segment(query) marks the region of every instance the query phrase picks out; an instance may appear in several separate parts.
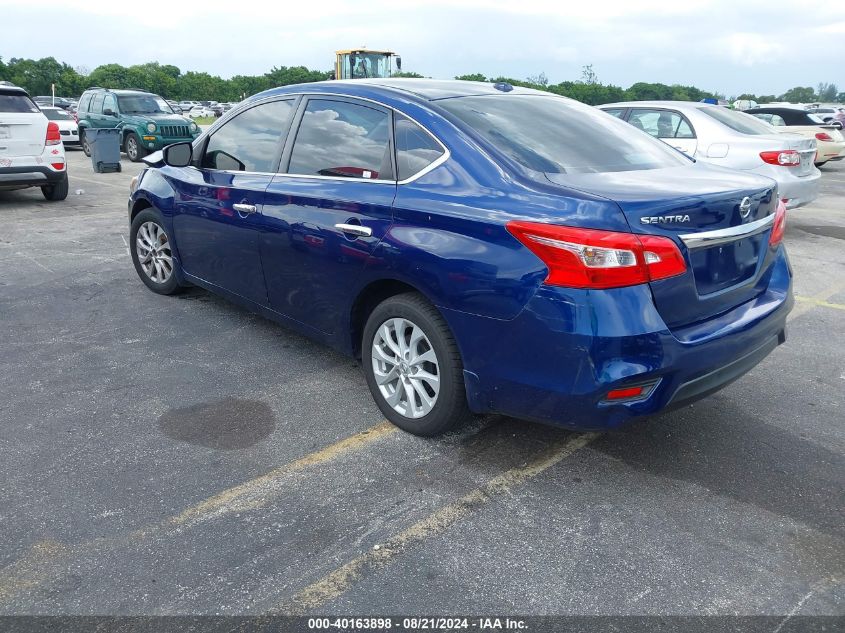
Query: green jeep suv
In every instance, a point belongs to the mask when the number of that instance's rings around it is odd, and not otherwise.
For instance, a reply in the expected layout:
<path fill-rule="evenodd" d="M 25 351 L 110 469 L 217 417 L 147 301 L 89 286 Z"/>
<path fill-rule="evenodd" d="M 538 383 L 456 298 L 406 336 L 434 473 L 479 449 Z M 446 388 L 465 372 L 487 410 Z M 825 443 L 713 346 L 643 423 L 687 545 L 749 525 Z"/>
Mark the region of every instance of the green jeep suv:
<path fill-rule="evenodd" d="M 90 156 L 90 149 L 85 137 L 85 130 L 89 128 L 120 128 L 122 149 L 133 163 L 141 160 L 146 154 L 174 143 L 194 140 L 201 133 L 196 123 L 185 117 L 175 114 L 165 99 L 155 94 L 138 90 L 113 90 L 96 87 L 85 91 L 79 101 L 77 113 L 81 143 L 86 154 Z"/>

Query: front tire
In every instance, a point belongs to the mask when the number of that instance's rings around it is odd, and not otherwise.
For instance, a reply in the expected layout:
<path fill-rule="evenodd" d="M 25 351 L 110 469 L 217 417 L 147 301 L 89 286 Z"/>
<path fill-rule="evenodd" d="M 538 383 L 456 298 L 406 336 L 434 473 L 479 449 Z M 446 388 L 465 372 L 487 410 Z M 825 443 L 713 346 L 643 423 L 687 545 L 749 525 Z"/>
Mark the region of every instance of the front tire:
<path fill-rule="evenodd" d="M 134 266 L 139 277 L 153 292 L 164 295 L 176 294 L 182 290 L 175 273 L 175 265 L 170 239 L 166 231 L 160 214 L 149 207 L 138 213 L 131 223 L 130 236 L 130 250 Z"/>
<path fill-rule="evenodd" d="M 51 201 L 61 201 L 66 199 L 68 194 L 69 187 L 68 174 L 65 172 L 61 181 L 53 184 L 41 186 L 42 193 L 46 200 Z"/>
<path fill-rule="evenodd" d="M 417 293 L 407 293 L 388 298 L 376 307 L 370 315 L 365 326 L 362 343 L 362 363 L 368 385 L 377 405 L 388 420 L 409 433 L 421 436 L 432 436 L 440 434 L 458 425 L 469 417 L 463 375 L 463 366 L 457 346 L 448 326 L 436 308 Z"/>
<path fill-rule="evenodd" d="M 142 147 L 139 137 L 134 132 L 130 132 L 127 136 L 124 143 L 124 148 L 128 158 L 133 162 L 139 162 L 147 153 L 146 149 Z"/>

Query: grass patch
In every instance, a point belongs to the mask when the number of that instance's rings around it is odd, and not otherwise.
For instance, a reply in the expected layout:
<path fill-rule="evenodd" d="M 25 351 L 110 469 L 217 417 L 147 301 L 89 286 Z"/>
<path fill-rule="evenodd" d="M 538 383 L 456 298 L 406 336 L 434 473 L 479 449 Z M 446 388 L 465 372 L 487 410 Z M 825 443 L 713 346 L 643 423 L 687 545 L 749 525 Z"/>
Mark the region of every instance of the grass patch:
<path fill-rule="evenodd" d="M 216 117 L 197 117 L 199 118 L 192 119 L 196 124 L 201 126 L 204 125 L 210 125 L 214 123 L 217 119 Z"/>

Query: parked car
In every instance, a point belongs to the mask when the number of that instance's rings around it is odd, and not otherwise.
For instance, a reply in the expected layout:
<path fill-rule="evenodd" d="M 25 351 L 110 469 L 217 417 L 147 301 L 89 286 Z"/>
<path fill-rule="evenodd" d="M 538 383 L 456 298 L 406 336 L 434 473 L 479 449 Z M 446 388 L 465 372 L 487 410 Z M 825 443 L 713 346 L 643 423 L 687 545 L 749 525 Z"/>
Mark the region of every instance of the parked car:
<path fill-rule="evenodd" d="M 66 147 L 80 147 L 80 141 L 77 121 L 71 113 L 61 108 L 48 106 L 41 106 L 40 109 L 49 121 L 55 121 L 59 129 L 62 143 Z"/>
<path fill-rule="evenodd" d="M 197 101 L 181 101 L 178 105 L 184 114 L 185 113 L 189 112 L 194 106 L 199 105 Z"/>
<path fill-rule="evenodd" d="M 201 286 L 361 359 L 367 383 L 384 416 L 405 430 L 425 436 L 442 432 L 472 413 L 494 412 L 574 428 L 610 428 L 635 417 L 690 403 L 737 379 L 785 340 L 785 318 L 792 305 L 791 272 L 783 243 L 785 213 L 773 180 L 750 172 L 723 170 L 691 159 L 596 109 L 567 98 L 503 84 L 397 79 L 303 84 L 275 89 L 253 96 L 191 143 L 174 144 L 144 160 L 149 164 L 133 182 L 128 205 L 132 261 L 141 280 L 154 292 L 173 295 L 186 283 Z"/>
<path fill-rule="evenodd" d="M 64 200 L 68 193 L 68 178 L 64 152 L 59 127 L 55 121 L 49 121 L 24 89 L 7 84 L 0 86 L 0 190 L 12 190 L 38 186 L 48 201 Z"/>
<path fill-rule="evenodd" d="M 33 98 L 37 105 L 52 106 L 57 107 L 68 110 L 72 104 L 72 101 L 63 97 L 40 96 Z"/>
<path fill-rule="evenodd" d="M 845 125 L 845 107 L 835 106 L 825 107 L 827 106 L 816 107 L 808 108 L 807 112 L 814 114 L 820 118 L 826 123 L 831 124 L 840 123 L 839 130 Z"/>
<path fill-rule="evenodd" d="M 600 105 L 602 110 L 620 118 L 697 160 L 729 168 L 767 176 L 777 181 L 779 194 L 786 202 L 788 208 L 796 208 L 812 202 L 818 195 L 820 172 L 813 165 L 816 153 L 816 142 L 796 134 L 786 135 L 750 115 L 720 106 L 702 103 L 663 101 L 641 101 Z"/>
<path fill-rule="evenodd" d="M 196 105 L 188 112 L 188 116 L 193 119 L 195 118 L 199 118 L 214 117 L 214 112 L 210 108 L 200 105 Z"/>
<path fill-rule="evenodd" d="M 808 138 L 814 138 L 817 142 L 817 153 L 814 164 L 819 167 L 829 161 L 837 161 L 845 158 L 845 138 L 840 130 L 834 126 L 827 124 L 818 116 L 805 110 L 785 107 L 757 107 L 746 112 L 776 127 L 784 127 L 790 132 L 797 133 Z"/>
<path fill-rule="evenodd" d="M 155 94 L 136 90 L 112 90 L 101 88 L 91 88 L 82 95 L 79 104 L 78 116 L 82 146 L 87 156 L 91 153 L 85 138 L 86 130 L 90 128 L 121 128 L 121 146 L 131 161 L 136 162 L 152 151 L 158 150 L 171 143 L 194 140 L 200 133 L 197 124 L 182 116 L 175 114 L 163 98 Z"/>

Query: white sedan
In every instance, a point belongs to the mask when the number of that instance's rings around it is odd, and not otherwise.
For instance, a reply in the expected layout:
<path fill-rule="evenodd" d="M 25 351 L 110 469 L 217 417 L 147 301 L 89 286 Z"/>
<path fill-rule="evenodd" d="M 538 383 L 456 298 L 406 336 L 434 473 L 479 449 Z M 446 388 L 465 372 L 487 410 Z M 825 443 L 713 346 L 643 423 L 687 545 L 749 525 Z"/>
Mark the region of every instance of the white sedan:
<path fill-rule="evenodd" d="M 203 106 L 199 105 L 194 107 L 188 112 L 188 116 L 191 118 L 210 117 L 214 117 L 214 112 L 210 108 Z"/>
<path fill-rule="evenodd" d="M 777 182 L 780 197 L 786 201 L 787 208 L 796 208 L 812 202 L 818 196 L 820 172 L 814 165 L 817 148 L 817 140 L 790 133 L 779 133 L 776 128 L 748 114 L 720 106 L 697 102 L 667 101 L 642 101 L 605 104 L 599 108 L 624 120 L 641 130 L 663 141 L 694 159 L 736 170 L 746 171 L 770 177 Z"/>
<path fill-rule="evenodd" d="M 51 121 L 55 121 L 58 127 L 63 145 L 67 147 L 81 147 L 77 121 L 75 119 L 72 114 L 61 108 L 49 106 L 39 106 L 42 113 Z"/>

